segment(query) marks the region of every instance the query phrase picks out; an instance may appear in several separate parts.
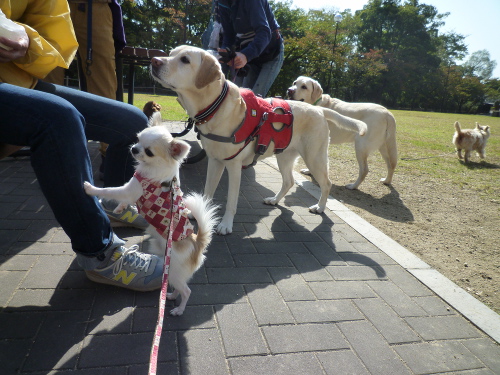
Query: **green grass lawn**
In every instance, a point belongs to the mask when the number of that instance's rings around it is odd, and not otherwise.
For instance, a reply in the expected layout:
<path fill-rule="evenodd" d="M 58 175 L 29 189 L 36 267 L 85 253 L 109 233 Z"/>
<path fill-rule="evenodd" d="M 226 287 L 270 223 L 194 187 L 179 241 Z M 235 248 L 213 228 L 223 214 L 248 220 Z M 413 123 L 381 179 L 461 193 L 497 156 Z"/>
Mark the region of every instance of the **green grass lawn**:
<path fill-rule="evenodd" d="M 162 108 L 162 117 L 164 120 L 175 121 L 182 121 L 187 120 L 187 116 L 184 110 L 177 101 L 175 96 L 158 95 L 148 94 L 140 94 L 134 93 L 134 106 L 135 106 L 142 110 L 145 104 L 149 101 L 154 101 L 160 104 Z M 128 94 L 124 91 L 124 101 L 127 102 L 128 98 Z"/>
<path fill-rule="evenodd" d="M 495 200 L 500 200 L 500 118 L 485 116 L 411 111 L 393 110 L 397 123 L 397 135 L 399 159 L 396 175 L 418 176 L 427 180 L 439 179 L 467 188 L 485 195 L 489 198 Z M 462 124 L 462 129 L 474 127 L 476 121 L 483 125 L 489 125 L 492 133 L 486 149 L 486 158 L 483 162 L 474 154 L 469 165 L 465 165 L 457 160 L 452 140 L 455 120 Z M 187 119 L 187 115 L 177 101 L 175 96 L 169 96 L 142 94 L 134 94 L 134 105 L 141 109 L 147 101 L 153 100 L 162 106 L 162 116 L 164 120 L 181 121 Z M 351 144 L 330 146 L 330 160 L 355 159 Z M 372 172 L 380 168 L 378 175 L 385 175 L 385 164 L 377 153 L 370 157 L 369 164 Z M 352 174 L 358 174 L 356 169 Z"/>
<path fill-rule="evenodd" d="M 415 177 L 428 181 L 440 181 L 455 184 L 461 187 L 465 187 L 500 203 L 500 119 L 487 116 L 393 110 L 397 125 L 398 163 L 396 174 L 400 179 L 404 176 Z M 471 163 L 466 165 L 458 161 L 452 140 L 455 121 L 459 121 L 463 129 L 474 127 L 476 121 L 483 125 L 489 125 L 492 134 L 488 141 L 485 161 L 481 162 L 478 156 L 474 153 L 471 157 Z M 331 161 L 340 160 L 347 158 L 357 166 L 352 144 L 330 146 L 329 152 Z M 386 172 L 385 163 L 377 152 L 370 156 L 369 160 L 370 174 L 374 173 L 377 176 L 384 176 Z M 357 177 L 357 168 L 352 174 L 352 181 Z"/>

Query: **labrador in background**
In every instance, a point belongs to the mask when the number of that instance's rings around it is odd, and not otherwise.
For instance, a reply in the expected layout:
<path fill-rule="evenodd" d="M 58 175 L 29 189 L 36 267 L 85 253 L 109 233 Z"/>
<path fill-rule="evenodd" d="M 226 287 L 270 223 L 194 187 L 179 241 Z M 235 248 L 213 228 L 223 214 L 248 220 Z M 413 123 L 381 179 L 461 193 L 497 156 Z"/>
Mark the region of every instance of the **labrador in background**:
<path fill-rule="evenodd" d="M 229 187 L 225 213 L 217 229 L 218 234 L 231 234 L 239 195 L 242 167 L 252 163 L 255 156 L 255 139 L 242 149 L 242 145 L 220 140 L 230 138 L 234 131 L 239 128 L 246 115 L 246 104 L 240 93 L 240 89 L 233 83 L 226 80 L 218 60 L 210 53 L 202 49 L 190 46 L 180 46 L 171 51 L 169 57 L 152 58 L 151 73 L 155 80 L 165 87 L 173 90 L 177 93 L 179 102 L 186 111 L 191 119 L 198 119 L 214 108 L 217 109 L 209 116 L 196 124 L 201 134 L 201 143 L 208 156 L 208 165 L 205 192 L 206 197 L 212 198 L 225 168 L 228 172 Z M 330 128 L 343 128 L 354 134 L 365 134 L 366 124 L 339 114 L 335 111 L 295 101 L 289 101 L 293 116 L 293 134 L 287 148 L 276 156 L 282 179 L 282 189 L 274 196 L 263 199 L 266 204 L 274 205 L 278 203 L 293 185 L 293 165 L 298 156 L 302 157 L 321 189 L 321 196 L 317 204 L 309 207 L 310 212 L 321 213 L 325 208 L 331 185 L 328 173 L 328 141 Z M 272 142 L 268 149 L 259 159 L 271 156 L 275 150 Z M 274 128 L 279 130 L 283 128 L 283 123 L 273 123 Z M 220 102 L 226 87 L 228 92 Z"/>
<path fill-rule="evenodd" d="M 354 143 L 359 169 L 358 179 L 353 183 L 346 185 L 347 189 L 357 189 L 368 173 L 368 156 L 376 150 L 380 152 L 387 166 L 387 176 L 379 181 L 387 185 L 391 184 L 397 161 L 396 122 L 391 112 L 381 105 L 370 103 L 348 103 L 324 94 L 321 85 L 315 80 L 308 77 L 300 76 L 287 91 L 289 99 L 300 101 L 319 106 L 332 109 L 343 115 L 366 122 L 368 132 L 363 136 L 343 129 L 339 127 L 330 127 L 330 144 Z M 307 169 L 302 171 L 307 174 Z"/>

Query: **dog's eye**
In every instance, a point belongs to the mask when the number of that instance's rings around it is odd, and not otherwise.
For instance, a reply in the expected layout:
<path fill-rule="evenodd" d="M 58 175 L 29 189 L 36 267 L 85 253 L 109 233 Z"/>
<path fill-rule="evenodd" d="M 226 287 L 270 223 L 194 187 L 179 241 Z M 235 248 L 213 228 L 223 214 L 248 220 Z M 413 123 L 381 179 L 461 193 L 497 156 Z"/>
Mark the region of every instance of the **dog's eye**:
<path fill-rule="evenodd" d="M 154 155 L 152 151 L 148 148 L 147 147 L 144 151 L 147 156 L 149 157 L 153 157 Z"/>
<path fill-rule="evenodd" d="M 306 85 L 302 85 L 301 88 L 302 89 L 306 90 L 307 88 L 307 86 Z"/>
<path fill-rule="evenodd" d="M 187 56 L 182 56 L 181 58 L 181 62 L 187 64 L 191 63 L 190 62 Z"/>

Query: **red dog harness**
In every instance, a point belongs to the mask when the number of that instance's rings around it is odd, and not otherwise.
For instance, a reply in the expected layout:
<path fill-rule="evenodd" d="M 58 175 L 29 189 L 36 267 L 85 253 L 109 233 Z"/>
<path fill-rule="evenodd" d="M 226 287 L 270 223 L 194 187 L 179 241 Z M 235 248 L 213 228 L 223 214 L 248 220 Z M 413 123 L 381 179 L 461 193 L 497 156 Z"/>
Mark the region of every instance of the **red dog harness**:
<path fill-rule="evenodd" d="M 172 184 L 172 199 L 169 191 L 163 191 L 161 184 L 147 179 L 136 172 L 133 176 L 141 183 L 143 190 L 143 194 L 136 203 L 139 212 L 149 224 L 151 224 L 161 236 L 168 240 L 170 225 L 170 221 L 174 219 L 174 229 L 172 235 L 172 241 L 178 241 L 182 240 L 193 233 L 193 226 L 190 222 L 187 214 L 188 210 L 182 197 L 182 192 L 176 184 Z"/>
<path fill-rule="evenodd" d="M 240 93 L 247 106 L 245 117 L 243 121 L 230 137 L 225 137 L 209 133 L 207 134 L 200 132 L 201 135 L 209 139 L 221 142 L 226 142 L 236 144 L 244 143 L 244 145 L 233 155 L 224 160 L 230 160 L 237 156 L 250 142 L 257 139 L 255 151 L 256 155 L 253 162 L 245 168 L 255 165 L 259 156 L 265 153 L 272 141 L 274 144 L 274 154 L 283 152 L 288 146 L 291 140 L 293 132 L 293 115 L 289 104 L 284 100 L 280 98 L 272 98 L 269 102 L 257 96 L 249 89 L 240 89 Z M 283 123 L 282 128 L 278 130 L 274 127 L 272 123 Z M 281 110 L 285 113 L 276 113 L 276 110 Z"/>

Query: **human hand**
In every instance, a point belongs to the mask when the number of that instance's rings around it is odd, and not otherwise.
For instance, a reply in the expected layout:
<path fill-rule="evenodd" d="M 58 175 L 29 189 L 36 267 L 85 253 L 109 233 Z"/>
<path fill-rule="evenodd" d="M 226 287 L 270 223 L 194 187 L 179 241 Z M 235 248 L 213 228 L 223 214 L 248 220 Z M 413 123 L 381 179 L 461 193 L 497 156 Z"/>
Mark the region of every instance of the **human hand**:
<path fill-rule="evenodd" d="M 0 63 L 4 63 L 16 60 L 25 56 L 28 50 L 29 46 L 29 39 L 27 35 L 23 36 L 16 41 L 11 40 L 0 36 L 0 45 L 6 46 L 5 47 L 0 46 Z M 4 47 L 11 48 L 12 49 L 8 50 Z"/>
<path fill-rule="evenodd" d="M 243 67 L 247 64 L 247 59 L 245 55 L 240 52 L 236 52 L 234 56 L 235 57 L 228 61 L 223 60 L 223 62 L 227 63 L 227 65 L 232 66 L 236 69 L 239 69 Z M 228 52 L 227 49 L 219 48 L 218 51 L 221 55 Z"/>
<path fill-rule="evenodd" d="M 247 63 L 247 59 L 245 55 L 240 52 L 237 52 L 234 61 L 234 68 L 237 69 L 243 68 Z"/>

